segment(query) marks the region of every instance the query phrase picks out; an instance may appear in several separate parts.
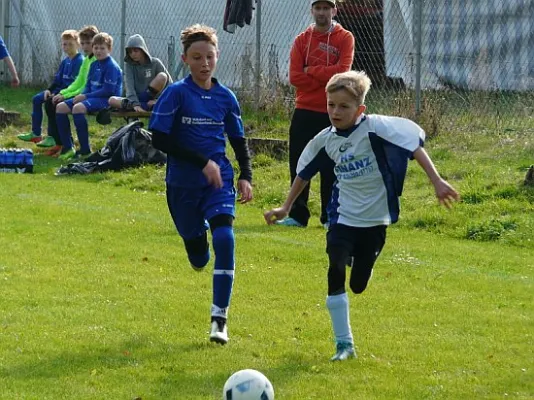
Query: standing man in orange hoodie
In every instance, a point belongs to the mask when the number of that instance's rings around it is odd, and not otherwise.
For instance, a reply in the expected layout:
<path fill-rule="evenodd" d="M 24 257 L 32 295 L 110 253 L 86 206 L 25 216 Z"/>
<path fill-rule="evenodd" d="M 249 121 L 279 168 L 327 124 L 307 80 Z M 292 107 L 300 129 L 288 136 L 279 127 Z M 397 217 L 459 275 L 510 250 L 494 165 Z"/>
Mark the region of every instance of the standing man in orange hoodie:
<path fill-rule="evenodd" d="M 298 160 L 305 147 L 312 138 L 323 129 L 331 125 L 327 111 L 327 104 L 325 88 L 328 81 L 333 75 L 351 70 L 354 54 L 354 36 L 333 19 L 337 12 L 336 0 L 311 0 L 311 13 L 315 22 L 295 38 L 290 54 L 290 65 L 289 80 L 292 85 L 296 87 L 296 106 L 292 119 L 289 134 L 289 153 L 291 181 L 295 179 Z M 280 225 L 288 226 L 307 227 L 310 213 L 307 205 L 310 185 L 308 185 L 296 200 L 287 218 L 276 223 Z M 328 228 L 327 206 L 332 195 L 332 189 L 335 178 L 333 164 L 320 172 L 321 194 L 321 223 Z"/>

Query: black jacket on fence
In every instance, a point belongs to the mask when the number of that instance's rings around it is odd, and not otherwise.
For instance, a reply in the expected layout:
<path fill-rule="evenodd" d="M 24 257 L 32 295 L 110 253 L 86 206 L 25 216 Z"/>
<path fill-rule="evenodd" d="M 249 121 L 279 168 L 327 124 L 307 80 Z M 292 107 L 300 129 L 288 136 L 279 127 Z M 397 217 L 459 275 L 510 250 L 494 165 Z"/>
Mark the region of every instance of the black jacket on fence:
<path fill-rule="evenodd" d="M 56 175 L 76 174 L 87 174 L 95 172 L 102 172 L 112 170 L 116 171 L 130 167 L 137 167 L 143 164 L 164 164 L 166 161 L 166 155 L 152 146 L 152 138 L 151 133 L 142 128 L 143 124 L 141 121 L 135 121 L 119 128 L 111 134 L 104 147 L 100 150 L 91 154 L 84 162 L 73 163 L 61 167 L 56 173 Z"/>
<path fill-rule="evenodd" d="M 234 33 L 236 29 L 236 26 L 243 27 L 245 24 L 250 25 L 252 18 L 253 14 L 254 6 L 253 4 L 254 0 L 227 0 L 224 15 L 223 29 L 227 32 Z"/>

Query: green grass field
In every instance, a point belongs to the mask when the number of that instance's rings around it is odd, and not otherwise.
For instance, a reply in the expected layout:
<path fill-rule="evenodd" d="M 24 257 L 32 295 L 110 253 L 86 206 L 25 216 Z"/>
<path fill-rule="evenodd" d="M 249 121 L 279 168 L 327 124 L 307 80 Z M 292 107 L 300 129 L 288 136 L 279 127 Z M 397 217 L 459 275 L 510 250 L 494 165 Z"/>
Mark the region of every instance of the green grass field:
<path fill-rule="evenodd" d="M 287 165 L 266 155 L 255 156 L 254 202 L 239 207 L 235 227 L 237 242 L 236 277 L 229 323 L 230 342 L 225 348 L 208 343 L 212 262 L 204 273 L 196 273 L 190 267 L 165 205 L 163 168 L 148 167 L 116 173 L 55 177 L 58 161 L 37 154 L 35 175 L 0 174 L 0 399 L 221 399 L 224 382 L 236 369 L 255 368 L 266 374 L 274 385 L 277 399 L 533 399 L 534 391 L 534 188 L 521 185 L 527 167 L 534 162 L 534 139 L 529 131 L 492 132 L 488 129 L 464 131 L 457 129 L 442 132 L 427 142 L 427 148 L 443 175 L 462 193 L 463 199 L 451 212 L 439 207 L 423 172 L 412 162 L 402 201 L 401 221 L 388 230 L 388 239 L 369 288 L 361 296 L 351 295 L 351 320 L 359 358 L 341 363 L 329 363 L 335 347 L 325 303 L 326 279 L 325 230 L 319 225 L 317 184 L 313 181 L 311 207 L 315 216 L 307 230 L 266 226 L 261 211 L 281 203 L 289 187 Z M 0 147 L 24 147 L 15 134 L 28 129 L 32 89 L 13 90 L 0 87 L 1 107 L 25 113 L 20 123 L 0 130 Z M 94 150 L 103 143 L 112 128 L 103 129 L 90 122 Z"/>

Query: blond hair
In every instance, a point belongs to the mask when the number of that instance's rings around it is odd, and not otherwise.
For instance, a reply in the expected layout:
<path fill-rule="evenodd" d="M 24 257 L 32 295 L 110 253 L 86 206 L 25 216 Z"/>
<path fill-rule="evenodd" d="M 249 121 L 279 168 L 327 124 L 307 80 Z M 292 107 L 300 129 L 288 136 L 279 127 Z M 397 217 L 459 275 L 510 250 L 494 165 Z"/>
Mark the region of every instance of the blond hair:
<path fill-rule="evenodd" d="M 186 54 L 190 46 L 194 43 L 198 41 L 205 41 L 211 44 L 217 48 L 218 46 L 218 40 L 216 31 L 214 28 L 204 25 L 198 24 L 190 26 L 181 31 L 180 39 L 183 46 L 183 53 Z"/>
<path fill-rule="evenodd" d="M 371 80 L 364 71 L 349 71 L 347 72 L 335 74 L 327 83 L 326 88 L 327 93 L 332 93 L 340 90 L 344 90 L 352 96 L 357 101 L 359 105 L 363 105 L 365 101 L 365 98 L 371 86 Z"/>
<path fill-rule="evenodd" d="M 61 40 L 73 40 L 79 43 L 79 35 L 77 31 L 75 30 L 65 30 L 61 35 Z"/>
<path fill-rule="evenodd" d="M 92 45 L 107 45 L 107 46 L 111 51 L 113 44 L 113 40 L 112 36 L 107 33 L 103 32 L 101 32 L 94 36 Z"/>
<path fill-rule="evenodd" d="M 78 32 L 80 39 L 91 40 L 92 40 L 94 36 L 96 36 L 99 32 L 98 28 L 94 25 L 87 25 L 80 29 L 80 31 Z"/>

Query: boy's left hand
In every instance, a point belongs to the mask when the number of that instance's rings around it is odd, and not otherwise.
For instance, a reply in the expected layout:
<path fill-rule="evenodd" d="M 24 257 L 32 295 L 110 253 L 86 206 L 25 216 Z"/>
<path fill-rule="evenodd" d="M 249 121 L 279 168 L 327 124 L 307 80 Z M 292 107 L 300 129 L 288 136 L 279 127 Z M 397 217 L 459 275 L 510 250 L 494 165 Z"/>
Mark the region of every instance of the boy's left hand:
<path fill-rule="evenodd" d="M 450 209 L 453 201 L 458 201 L 460 198 L 460 196 L 456 190 L 446 181 L 440 178 L 437 182 L 434 183 L 435 192 L 439 202 L 447 208 Z"/>
<path fill-rule="evenodd" d="M 250 182 L 246 180 L 242 179 L 238 181 L 238 191 L 239 195 L 238 202 L 242 204 L 249 202 L 253 198 L 252 191 L 252 187 Z"/>
<path fill-rule="evenodd" d="M 86 96 L 82 94 L 78 94 L 80 95 L 75 96 L 73 100 L 73 104 L 76 104 L 81 102 L 85 100 L 86 100 Z"/>

